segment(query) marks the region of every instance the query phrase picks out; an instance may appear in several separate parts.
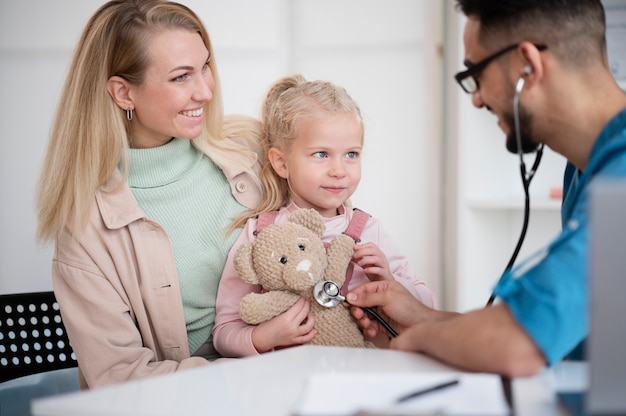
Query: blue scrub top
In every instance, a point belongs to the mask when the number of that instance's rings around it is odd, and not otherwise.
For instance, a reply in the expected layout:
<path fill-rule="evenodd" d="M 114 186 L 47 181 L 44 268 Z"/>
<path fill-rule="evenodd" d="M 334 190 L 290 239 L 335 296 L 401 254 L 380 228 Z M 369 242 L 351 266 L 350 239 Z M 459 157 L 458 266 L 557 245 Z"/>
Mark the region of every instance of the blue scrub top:
<path fill-rule="evenodd" d="M 569 162 L 564 175 L 564 192 L 561 210 L 563 230 L 550 245 L 532 255 L 506 273 L 497 284 L 494 293 L 507 305 L 517 321 L 527 332 L 541 350 L 550 366 L 558 362 L 586 338 L 589 328 L 588 286 L 589 260 L 588 191 L 597 176 L 626 178 L 626 109 L 624 109 L 604 127 L 592 149 L 586 169 L 582 174 Z"/>

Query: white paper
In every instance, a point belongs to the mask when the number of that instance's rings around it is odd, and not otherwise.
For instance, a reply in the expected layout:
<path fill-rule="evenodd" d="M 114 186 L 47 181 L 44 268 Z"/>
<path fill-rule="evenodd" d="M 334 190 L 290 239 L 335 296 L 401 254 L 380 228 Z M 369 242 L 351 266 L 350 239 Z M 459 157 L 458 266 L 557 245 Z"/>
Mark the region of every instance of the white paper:
<path fill-rule="evenodd" d="M 504 396 L 500 377 L 492 374 L 455 373 L 375 373 L 329 373 L 309 376 L 301 399 L 293 414 L 301 416 L 346 415 L 400 415 L 404 414 L 421 415 L 479 415 L 483 416 L 496 415 L 506 415 L 510 413 Z M 395 403 L 398 398 L 411 392 L 439 384 L 458 378 L 459 383 L 441 390 L 428 393 L 400 404 Z"/>

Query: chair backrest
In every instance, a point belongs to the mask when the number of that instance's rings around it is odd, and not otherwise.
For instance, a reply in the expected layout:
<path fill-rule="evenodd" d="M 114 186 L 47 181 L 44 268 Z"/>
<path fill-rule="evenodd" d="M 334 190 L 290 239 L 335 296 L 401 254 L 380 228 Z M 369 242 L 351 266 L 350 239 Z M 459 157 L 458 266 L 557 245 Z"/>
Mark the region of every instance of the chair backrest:
<path fill-rule="evenodd" d="M 0 295 L 0 382 L 32 374 L 77 366 L 77 362 L 62 322 L 58 304 L 53 292 L 41 292 Z"/>

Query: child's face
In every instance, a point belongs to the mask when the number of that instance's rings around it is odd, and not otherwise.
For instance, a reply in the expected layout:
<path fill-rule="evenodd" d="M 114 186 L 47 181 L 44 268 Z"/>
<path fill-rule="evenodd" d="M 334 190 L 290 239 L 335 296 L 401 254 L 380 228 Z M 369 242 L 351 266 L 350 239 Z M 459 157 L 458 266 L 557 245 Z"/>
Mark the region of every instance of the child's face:
<path fill-rule="evenodd" d="M 291 197 L 300 208 L 314 208 L 325 217 L 337 216 L 337 210 L 355 191 L 360 181 L 361 171 L 362 125 L 353 113 L 336 113 L 303 123 L 299 127 L 298 136 L 293 142 L 289 153 L 283 156 L 281 165 L 277 170 L 278 174 L 289 180 Z"/>

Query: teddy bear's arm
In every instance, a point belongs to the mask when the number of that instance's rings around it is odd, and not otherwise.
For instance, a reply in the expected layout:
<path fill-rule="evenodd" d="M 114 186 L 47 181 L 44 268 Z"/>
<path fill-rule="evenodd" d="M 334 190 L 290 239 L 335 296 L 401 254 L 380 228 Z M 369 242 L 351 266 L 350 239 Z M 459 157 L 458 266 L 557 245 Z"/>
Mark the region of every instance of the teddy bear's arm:
<path fill-rule="evenodd" d="M 353 248 L 354 244 L 354 240 L 346 234 L 338 234 L 331 242 L 327 250 L 328 256 L 328 266 L 325 275 L 326 280 L 332 280 L 340 286 L 344 284 L 346 270 L 352 258 L 354 252 Z"/>
<path fill-rule="evenodd" d="M 291 307 L 299 299 L 299 295 L 285 291 L 272 291 L 264 293 L 250 293 L 243 297 L 240 304 L 240 315 L 243 321 L 249 324 L 255 325 L 268 320 L 282 313 Z"/>

